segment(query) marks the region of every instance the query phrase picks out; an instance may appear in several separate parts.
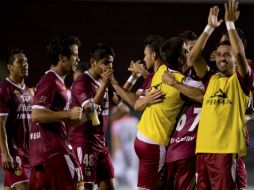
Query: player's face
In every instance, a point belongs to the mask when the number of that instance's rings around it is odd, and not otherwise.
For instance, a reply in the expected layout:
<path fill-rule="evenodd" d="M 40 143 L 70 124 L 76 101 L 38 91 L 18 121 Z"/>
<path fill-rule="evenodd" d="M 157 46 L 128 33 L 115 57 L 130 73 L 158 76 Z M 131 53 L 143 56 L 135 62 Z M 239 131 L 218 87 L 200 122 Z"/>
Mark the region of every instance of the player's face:
<path fill-rule="evenodd" d="M 96 65 L 96 73 L 100 76 L 103 72 L 105 68 L 111 68 L 112 70 L 113 65 L 114 57 L 110 55 L 107 56 L 97 61 L 96 62 L 95 67 Z"/>
<path fill-rule="evenodd" d="M 216 64 L 218 69 L 221 73 L 230 74 L 230 75 L 235 71 L 236 59 L 232 52 L 231 47 L 232 46 L 226 45 L 221 45 L 217 48 L 216 53 Z"/>
<path fill-rule="evenodd" d="M 182 47 L 182 55 L 180 61 L 181 59 L 181 63 L 180 64 L 182 65 L 181 68 L 183 74 L 186 74 L 187 73 L 189 69 L 189 64 L 190 66 L 188 56 L 188 51 L 186 43 L 184 43 Z"/>
<path fill-rule="evenodd" d="M 76 44 L 74 44 L 70 46 L 71 53 L 70 57 L 66 58 L 65 61 L 65 70 L 69 73 L 76 70 L 76 67 L 80 60 L 79 58 L 78 47 Z"/>
<path fill-rule="evenodd" d="M 24 53 L 19 53 L 14 55 L 14 60 L 12 64 L 8 65 L 8 67 L 10 74 L 11 75 L 15 77 L 24 78 L 28 76 L 28 63 L 27 58 Z"/>
<path fill-rule="evenodd" d="M 144 58 L 145 66 L 147 70 L 152 69 L 154 66 L 153 52 L 149 46 L 146 46 L 144 50 Z"/>
<path fill-rule="evenodd" d="M 196 42 L 196 40 L 189 40 L 185 41 L 186 48 L 188 52 L 187 51 L 188 60 L 188 64 L 187 62 L 188 66 L 192 66 L 191 65 L 189 61 L 189 54 Z"/>

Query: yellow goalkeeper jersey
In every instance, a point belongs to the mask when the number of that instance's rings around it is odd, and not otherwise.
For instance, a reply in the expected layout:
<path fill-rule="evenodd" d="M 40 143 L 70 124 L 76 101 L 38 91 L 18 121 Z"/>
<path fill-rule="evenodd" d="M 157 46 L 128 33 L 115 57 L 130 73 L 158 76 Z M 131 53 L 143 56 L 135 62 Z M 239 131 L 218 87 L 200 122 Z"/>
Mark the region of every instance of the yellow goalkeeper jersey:
<path fill-rule="evenodd" d="M 157 144 L 165 146 L 168 145 L 170 135 L 174 126 L 176 122 L 176 119 L 182 107 L 184 102 L 180 99 L 180 92 L 174 88 L 162 82 L 162 76 L 167 69 L 166 65 L 161 65 L 157 71 L 154 75 L 151 84 L 151 91 L 154 91 L 156 89 L 160 90 L 164 93 L 164 97 L 162 102 L 154 104 L 147 106 L 143 113 L 140 121 L 137 127 L 142 134 Z M 181 82 L 184 77 L 181 73 L 175 71 L 171 71 L 177 81 Z"/>

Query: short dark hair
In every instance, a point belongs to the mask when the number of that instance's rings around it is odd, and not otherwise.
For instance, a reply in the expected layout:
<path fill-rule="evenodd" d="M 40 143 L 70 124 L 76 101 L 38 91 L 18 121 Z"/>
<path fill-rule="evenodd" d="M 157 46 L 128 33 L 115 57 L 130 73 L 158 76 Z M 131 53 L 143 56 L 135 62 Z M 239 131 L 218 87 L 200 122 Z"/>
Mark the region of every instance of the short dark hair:
<path fill-rule="evenodd" d="M 15 60 L 14 56 L 17 54 L 21 54 L 19 53 L 25 54 L 24 50 L 17 48 L 12 48 L 14 49 L 10 49 L 5 55 L 5 58 L 4 58 L 6 66 L 9 64 L 13 64 L 14 60 Z"/>
<path fill-rule="evenodd" d="M 81 43 L 78 37 L 72 36 L 57 36 L 53 38 L 49 41 L 49 42 L 47 46 L 47 50 L 49 54 L 49 59 L 51 62 L 51 64 L 55 65 L 58 63 L 59 59 L 59 55 L 61 55 L 65 56 L 70 57 L 72 53 L 70 49 L 70 46 L 76 44 L 79 48 L 81 45 Z"/>
<path fill-rule="evenodd" d="M 98 44 L 90 50 L 89 55 L 89 67 L 91 66 L 90 61 L 91 58 L 95 59 L 96 61 L 100 61 L 98 60 L 102 59 L 107 56 L 111 56 L 115 57 L 115 54 L 113 48 L 109 45 L 100 43 Z"/>
<path fill-rule="evenodd" d="M 217 50 L 219 46 L 224 45 L 232 46 L 231 45 L 231 44 L 229 40 L 225 40 L 220 42 L 219 43 L 216 47 L 215 50 Z"/>
<path fill-rule="evenodd" d="M 182 55 L 182 49 L 184 42 L 185 41 L 181 38 L 177 37 L 173 37 L 165 41 L 161 48 L 160 52 L 163 60 L 169 68 L 174 69 L 176 69 L 178 66 L 178 60 Z"/>
<path fill-rule="evenodd" d="M 148 46 L 150 47 L 152 51 L 156 54 L 157 57 L 161 59 L 160 50 L 161 47 L 164 41 L 164 40 L 161 36 L 157 35 L 151 35 L 149 36 L 145 39 L 144 44 L 145 47 Z"/>
<path fill-rule="evenodd" d="M 190 41 L 191 40 L 192 41 L 197 40 L 198 37 L 197 36 L 193 31 L 188 30 L 186 31 L 185 31 L 179 34 L 178 37 L 183 39 L 185 41 Z"/>
<path fill-rule="evenodd" d="M 236 28 L 237 33 L 243 44 L 244 48 L 248 47 L 247 46 L 247 40 L 246 36 L 244 32 L 241 28 Z M 228 31 L 224 30 L 222 34 L 223 35 L 227 35 L 228 37 Z"/>

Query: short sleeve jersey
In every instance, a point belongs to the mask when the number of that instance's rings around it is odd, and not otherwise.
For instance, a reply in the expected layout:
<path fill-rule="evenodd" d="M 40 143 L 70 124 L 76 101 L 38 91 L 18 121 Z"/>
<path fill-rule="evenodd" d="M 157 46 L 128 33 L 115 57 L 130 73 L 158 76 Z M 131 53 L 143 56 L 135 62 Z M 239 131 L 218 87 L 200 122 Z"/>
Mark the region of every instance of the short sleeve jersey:
<path fill-rule="evenodd" d="M 167 151 L 166 162 L 173 162 L 178 160 L 183 159 L 189 158 L 195 156 L 196 140 L 198 125 L 200 119 L 201 107 L 203 105 L 196 103 L 190 102 L 186 102 L 183 107 L 181 112 L 178 117 L 177 123 L 173 132 L 170 139 L 170 143 Z M 200 81 L 188 80 L 189 76 L 185 78 L 189 81 L 183 82 L 186 84 L 193 87 L 201 89 L 204 89 L 204 85 Z"/>
<path fill-rule="evenodd" d="M 149 74 L 145 79 L 140 89 L 137 90 L 141 92 L 140 97 L 140 98 L 144 97 L 146 93 L 149 89 L 151 86 L 152 79 L 154 75 L 154 73 L 149 73 Z"/>
<path fill-rule="evenodd" d="M 143 113 L 140 121 L 137 127 L 143 135 L 159 145 L 166 146 L 168 145 L 170 135 L 176 122 L 176 119 L 184 103 L 180 96 L 180 92 L 174 88 L 162 82 L 162 76 L 167 69 L 166 65 L 161 65 L 153 76 L 151 84 L 151 91 L 157 89 L 161 90 L 164 94 L 163 101 L 159 103 L 154 104 L 147 106 Z M 177 81 L 181 82 L 184 76 L 178 72 L 174 71 L 169 71 L 172 72 Z"/>
<path fill-rule="evenodd" d="M 31 165 L 34 166 L 42 163 L 54 156 L 60 154 L 72 154 L 71 146 L 67 139 L 67 130 L 66 125 L 64 121 L 58 121 L 60 122 L 48 123 L 33 123 L 30 130 L 30 149 Z M 54 111 L 61 111 L 68 110 L 69 108 L 71 97 L 71 92 L 65 87 L 64 82 L 58 74 L 51 70 L 46 72 L 39 82 L 36 89 L 34 99 L 33 105 L 32 109 L 48 109 Z"/>
<path fill-rule="evenodd" d="M 113 92 L 111 90 L 107 89 L 106 90 L 101 105 L 101 112 L 99 116 L 100 123 L 101 124 L 97 126 L 93 126 L 91 120 L 88 121 L 74 128 L 70 129 L 69 134 L 70 139 L 73 146 L 76 146 L 81 145 L 88 134 L 96 136 L 96 138 L 100 136 L 104 136 L 108 123 L 109 107 L 109 98 L 113 96 Z M 81 106 L 85 105 L 88 99 L 93 98 L 94 98 L 97 92 L 101 85 L 101 81 L 94 79 L 94 77 L 87 71 L 86 71 L 74 81 L 72 87 L 72 106 Z M 97 135 L 100 134 L 99 136 Z M 105 139 L 104 137 L 102 138 Z"/>
<path fill-rule="evenodd" d="M 7 116 L 7 119 L 5 127 L 7 135 L 8 143 L 9 150 L 11 155 L 17 155 L 29 158 L 29 127 L 31 124 L 31 112 L 33 97 L 29 89 L 26 85 L 20 86 L 15 85 L 9 78 L 7 78 L 0 83 L 0 116 Z"/>

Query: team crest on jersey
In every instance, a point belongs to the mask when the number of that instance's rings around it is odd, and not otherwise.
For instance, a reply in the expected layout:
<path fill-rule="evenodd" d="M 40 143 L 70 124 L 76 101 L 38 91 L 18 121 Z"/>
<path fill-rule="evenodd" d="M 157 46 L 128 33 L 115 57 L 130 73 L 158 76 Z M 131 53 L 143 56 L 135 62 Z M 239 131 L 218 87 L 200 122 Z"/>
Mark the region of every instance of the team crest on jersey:
<path fill-rule="evenodd" d="M 41 103 L 45 103 L 47 98 L 45 97 L 47 96 L 41 96 L 39 99 L 40 104 Z"/>
<path fill-rule="evenodd" d="M 14 172 L 15 172 L 15 175 L 20 176 L 22 175 L 22 170 L 20 166 L 16 167 L 16 168 Z"/>
<path fill-rule="evenodd" d="M 91 175 L 91 168 L 86 167 L 85 170 L 85 175 L 88 177 L 92 176 Z"/>
<path fill-rule="evenodd" d="M 232 100 L 230 100 L 225 92 L 223 92 L 220 88 L 218 91 L 213 94 L 215 95 L 210 96 L 208 100 L 207 99 L 206 104 L 211 105 L 223 105 L 232 104 Z"/>

